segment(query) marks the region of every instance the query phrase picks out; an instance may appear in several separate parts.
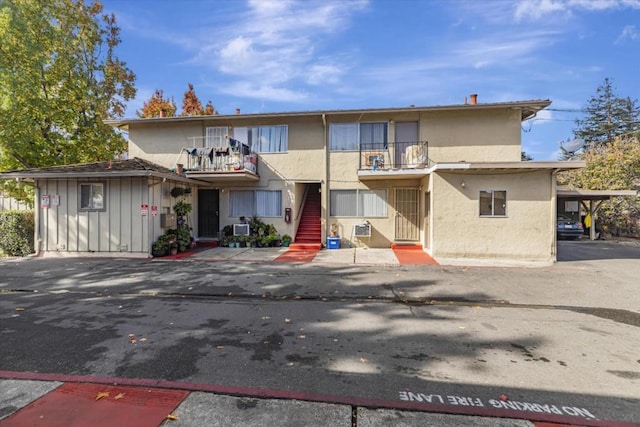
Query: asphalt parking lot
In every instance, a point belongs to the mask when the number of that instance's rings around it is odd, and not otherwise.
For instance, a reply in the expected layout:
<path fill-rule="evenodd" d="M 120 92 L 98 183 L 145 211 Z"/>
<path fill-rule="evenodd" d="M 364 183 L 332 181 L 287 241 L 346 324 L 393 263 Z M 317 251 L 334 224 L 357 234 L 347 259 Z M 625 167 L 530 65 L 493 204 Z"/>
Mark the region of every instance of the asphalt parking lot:
<path fill-rule="evenodd" d="M 11 371 L 188 382 L 216 387 L 243 387 L 316 396 L 331 396 L 339 403 L 372 398 L 388 407 L 426 404 L 411 400 L 436 395 L 452 412 L 463 399 L 521 416 L 514 408 L 501 408 L 497 396 L 506 395 L 526 408 L 556 407 L 569 416 L 625 421 L 640 421 L 640 362 L 637 351 L 640 306 L 638 282 L 640 275 L 640 246 L 601 241 L 559 243 L 559 262 L 547 268 L 356 264 L 352 263 L 278 263 L 261 260 L 218 261 L 203 258 L 162 261 L 119 259 L 18 259 L 0 261 L 0 332 L 4 343 L 0 355 L 3 369 Z"/>

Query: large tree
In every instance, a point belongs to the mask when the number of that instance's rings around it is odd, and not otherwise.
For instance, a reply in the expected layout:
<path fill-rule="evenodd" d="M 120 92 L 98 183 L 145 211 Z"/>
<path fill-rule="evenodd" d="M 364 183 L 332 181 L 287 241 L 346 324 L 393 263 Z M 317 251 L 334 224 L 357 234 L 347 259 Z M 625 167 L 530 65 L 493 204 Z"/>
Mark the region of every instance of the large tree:
<path fill-rule="evenodd" d="M 156 89 L 154 93 L 149 100 L 145 101 L 141 110 L 136 112 L 139 118 L 144 118 L 172 117 L 176 115 L 176 105 L 173 98 L 164 98 L 164 94 L 162 90 Z"/>
<path fill-rule="evenodd" d="M 610 144 L 618 136 L 627 136 L 632 135 L 640 130 L 640 107 L 630 97 L 624 98 L 618 97 L 615 93 L 611 79 L 605 78 L 603 84 L 597 88 L 596 94 L 589 99 L 585 111 L 585 117 L 576 121 L 577 127 L 574 132 L 575 137 L 584 140 L 584 147 L 586 151 L 592 147 Z"/>
<path fill-rule="evenodd" d="M 112 159 L 126 149 L 125 139 L 109 126 L 103 124 L 103 119 L 123 117 L 126 101 L 135 97 L 135 75 L 116 55 L 115 51 L 120 42 L 119 30 L 114 16 L 102 14 L 102 5 L 96 1 L 86 5 L 82 0 L 1 0 L 0 5 L 0 171 Z"/>

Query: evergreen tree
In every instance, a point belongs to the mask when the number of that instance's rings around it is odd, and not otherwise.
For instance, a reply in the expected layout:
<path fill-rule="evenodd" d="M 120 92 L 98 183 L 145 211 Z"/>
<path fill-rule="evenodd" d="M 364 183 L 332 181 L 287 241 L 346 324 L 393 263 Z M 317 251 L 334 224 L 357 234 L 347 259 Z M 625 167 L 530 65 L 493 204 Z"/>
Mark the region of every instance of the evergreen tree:
<path fill-rule="evenodd" d="M 136 111 L 136 115 L 141 118 L 172 117 L 176 115 L 176 105 L 173 97 L 165 99 L 162 90 L 156 89 L 151 98 L 143 103 L 142 111 Z"/>
<path fill-rule="evenodd" d="M 620 98 L 615 95 L 612 81 L 606 77 L 603 84 L 597 88 L 596 95 L 590 98 L 587 105 L 585 118 L 576 120 L 577 129 L 573 130 L 575 137 L 584 140 L 586 151 L 592 147 L 610 144 L 618 136 L 626 136 L 631 135 L 640 130 L 640 108 L 632 98 Z"/>
<path fill-rule="evenodd" d="M 525 152 L 523 151 L 521 151 L 521 161 L 532 161 L 533 159 L 532 157 Z"/>

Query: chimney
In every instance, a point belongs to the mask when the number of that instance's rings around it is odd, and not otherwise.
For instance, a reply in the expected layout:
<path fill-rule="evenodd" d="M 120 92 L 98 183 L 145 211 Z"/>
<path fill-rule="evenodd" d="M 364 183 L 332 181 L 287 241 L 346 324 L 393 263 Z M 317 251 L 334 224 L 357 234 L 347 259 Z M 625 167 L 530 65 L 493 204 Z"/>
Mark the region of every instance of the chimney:
<path fill-rule="evenodd" d="M 470 104 L 472 105 L 476 105 L 477 103 L 477 94 L 471 94 L 470 97 Z"/>
<path fill-rule="evenodd" d="M 236 115 L 240 115 L 241 113 L 241 112 L 240 108 L 236 108 Z"/>

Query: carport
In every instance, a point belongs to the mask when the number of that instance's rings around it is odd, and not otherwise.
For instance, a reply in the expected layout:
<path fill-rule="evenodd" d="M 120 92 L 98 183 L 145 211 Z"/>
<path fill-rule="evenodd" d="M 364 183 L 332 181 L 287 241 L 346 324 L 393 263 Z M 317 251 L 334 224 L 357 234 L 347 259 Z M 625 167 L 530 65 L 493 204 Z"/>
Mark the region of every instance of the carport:
<path fill-rule="evenodd" d="M 572 189 L 557 189 L 557 195 L 558 203 L 577 201 L 589 215 L 591 219 L 591 223 L 589 236 L 590 240 L 596 240 L 596 221 L 595 216 L 600 208 L 603 201 L 608 200 L 614 197 L 638 197 L 638 192 L 634 190 L 594 190 Z"/>

